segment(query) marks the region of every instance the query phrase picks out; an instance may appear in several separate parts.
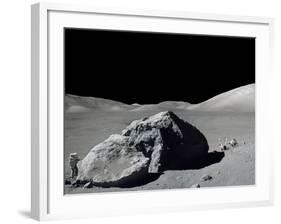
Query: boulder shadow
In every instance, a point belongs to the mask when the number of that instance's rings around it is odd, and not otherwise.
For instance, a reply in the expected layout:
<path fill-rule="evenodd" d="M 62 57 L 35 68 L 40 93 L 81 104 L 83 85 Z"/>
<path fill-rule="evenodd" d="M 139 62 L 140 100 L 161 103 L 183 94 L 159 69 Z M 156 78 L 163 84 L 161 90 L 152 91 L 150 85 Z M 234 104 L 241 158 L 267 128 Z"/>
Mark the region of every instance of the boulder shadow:
<path fill-rule="evenodd" d="M 132 177 L 126 177 L 114 182 L 100 183 L 93 183 L 94 186 L 98 187 L 109 188 L 113 187 L 124 188 L 131 188 L 145 185 L 158 179 L 163 173 L 162 172 L 160 173 L 147 173 L 144 175 L 140 175 Z"/>
<path fill-rule="evenodd" d="M 164 172 L 154 173 L 150 173 L 149 174 L 147 170 L 143 170 L 145 171 L 141 172 L 137 175 L 133 176 L 125 177 L 117 181 L 113 182 L 93 183 L 93 186 L 97 187 L 108 188 L 114 187 L 121 188 L 132 188 L 146 185 L 147 184 L 156 181 L 163 173 Z M 164 171 L 171 170 L 192 170 L 201 169 L 205 167 L 209 166 L 213 164 L 218 163 L 224 158 L 225 154 L 224 152 L 220 152 L 214 151 L 215 152 L 210 152 L 204 156 L 188 160 L 182 161 L 177 160 L 177 162 L 169 165 Z M 82 184 L 86 184 L 84 183 L 79 183 Z"/>
<path fill-rule="evenodd" d="M 213 164 L 218 163 L 224 158 L 225 154 L 226 153 L 222 152 L 214 151 L 215 152 L 210 152 L 204 156 L 191 159 L 187 161 L 181 162 L 178 161 L 177 163 L 169 164 L 169 167 L 166 169 L 169 170 L 178 170 L 201 169 L 205 167 L 209 166 Z"/>
<path fill-rule="evenodd" d="M 205 156 L 192 159 L 182 162 L 177 161 L 177 163 L 171 164 L 165 170 L 165 171 L 170 170 L 192 170 L 201 169 L 205 167 L 209 166 L 213 164 L 218 163 L 224 158 L 225 154 L 224 152 L 219 152 L 215 151 L 207 154 Z M 99 187 L 108 188 L 112 187 L 125 188 L 132 188 L 146 185 L 147 184 L 156 181 L 163 173 L 164 172 L 154 173 L 148 173 L 146 170 L 145 172 L 133 177 L 127 177 L 123 178 L 118 181 L 114 182 L 100 183 L 93 183 L 94 186 Z"/>

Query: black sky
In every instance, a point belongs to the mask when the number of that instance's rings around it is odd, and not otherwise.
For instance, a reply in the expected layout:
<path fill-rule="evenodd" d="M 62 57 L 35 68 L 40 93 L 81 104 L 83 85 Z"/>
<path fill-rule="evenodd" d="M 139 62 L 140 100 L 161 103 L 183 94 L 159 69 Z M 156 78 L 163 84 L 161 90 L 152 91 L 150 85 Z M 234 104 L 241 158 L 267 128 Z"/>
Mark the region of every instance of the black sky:
<path fill-rule="evenodd" d="M 136 102 L 141 104 L 156 103 L 167 100 L 184 101 L 192 103 L 198 103 L 206 100 L 218 94 L 234 88 L 255 82 L 255 38 L 246 38 L 176 34 L 117 31 L 74 29 L 67 28 L 65 32 L 65 93 L 70 94 L 99 97 L 115 100 L 131 104 Z"/>

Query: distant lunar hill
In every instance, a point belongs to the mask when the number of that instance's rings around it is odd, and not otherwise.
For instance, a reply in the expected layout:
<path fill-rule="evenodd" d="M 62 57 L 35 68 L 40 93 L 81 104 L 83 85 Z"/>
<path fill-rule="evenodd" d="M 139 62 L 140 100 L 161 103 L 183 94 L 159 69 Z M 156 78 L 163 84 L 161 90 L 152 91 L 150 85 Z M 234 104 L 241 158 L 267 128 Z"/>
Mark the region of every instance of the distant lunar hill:
<path fill-rule="evenodd" d="M 152 111 L 171 110 L 176 109 L 181 110 L 204 111 L 224 111 L 247 112 L 255 112 L 255 84 L 251 84 L 249 85 L 243 86 L 218 95 L 204 102 L 197 104 L 191 104 L 186 102 L 180 101 L 166 101 L 156 104 L 149 104 L 141 105 L 137 103 L 130 105 L 116 101 L 101 98 L 91 97 L 84 97 L 67 94 L 65 97 L 65 108 L 66 112 L 85 112 L 93 110 L 116 111 Z"/>
<path fill-rule="evenodd" d="M 135 107 L 137 108 L 135 108 L 130 111 L 152 111 L 159 110 L 159 108 L 157 104 L 144 104 L 146 105 L 142 105 Z"/>
<path fill-rule="evenodd" d="M 86 112 L 92 110 L 98 110 L 113 111 L 117 111 L 130 110 L 136 107 L 137 106 L 129 105 L 115 101 L 101 98 L 91 97 L 84 97 L 67 94 L 65 97 L 65 108 L 66 112 Z"/>
<path fill-rule="evenodd" d="M 199 104 L 193 105 L 192 105 L 187 109 L 191 110 L 210 111 L 226 111 L 247 112 L 254 112 L 255 110 L 255 84 L 248 84 L 250 85 L 243 86 L 229 91 L 218 95 L 206 101 Z"/>
<path fill-rule="evenodd" d="M 169 108 L 183 109 L 187 109 L 191 104 L 187 102 L 179 101 L 166 101 L 162 102 L 158 104 L 160 107 Z"/>
<path fill-rule="evenodd" d="M 180 101 L 166 101 L 156 104 L 149 104 L 141 105 L 131 111 L 154 111 L 161 110 L 178 109 L 187 109 L 190 105 L 189 103 Z"/>

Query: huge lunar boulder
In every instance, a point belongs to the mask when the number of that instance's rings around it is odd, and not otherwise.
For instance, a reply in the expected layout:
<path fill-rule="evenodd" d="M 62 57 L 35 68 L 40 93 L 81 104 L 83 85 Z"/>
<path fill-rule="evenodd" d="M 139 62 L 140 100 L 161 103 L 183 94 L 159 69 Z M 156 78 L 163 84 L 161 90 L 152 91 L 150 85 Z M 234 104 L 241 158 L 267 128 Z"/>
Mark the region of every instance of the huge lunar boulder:
<path fill-rule="evenodd" d="M 150 117 L 133 121 L 127 128 L 122 131 L 122 135 L 113 135 L 103 142 L 93 148 L 89 153 L 79 164 L 79 171 L 78 180 L 90 180 L 102 186 L 115 186 L 131 179 L 138 178 L 143 178 L 150 173 L 159 173 L 172 167 L 187 163 L 191 160 L 206 155 L 209 149 L 207 141 L 203 134 L 196 128 L 178 117 L 172 112 L 167 111 L 159 113 Z"/>

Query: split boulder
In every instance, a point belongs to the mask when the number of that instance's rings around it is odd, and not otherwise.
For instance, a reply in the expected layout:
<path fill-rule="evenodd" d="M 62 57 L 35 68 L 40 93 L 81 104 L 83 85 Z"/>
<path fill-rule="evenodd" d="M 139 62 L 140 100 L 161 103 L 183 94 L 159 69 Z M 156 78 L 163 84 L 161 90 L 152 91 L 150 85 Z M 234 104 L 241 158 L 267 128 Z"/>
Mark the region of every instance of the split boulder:
<path fill-rule="evenodd" d="M 202 133 L 195 127 L 180 118 L 172 112 L 166 111 L 138 120 L 133 121 L 127 128 L 123 130 L 121 135 L 112 135 L 103 142 L 94 147 L 82 161 L 78 164 L 79 170 L 78 179 L 82 181 L 92 181 L 95 185 L 106 186 L 118 186 L 124 183 L 137 178 L 143 178 L 150 173 L 160 173 L 183 163 L 187 163 L 191 160 L 207 155 L 209 147 L 206 139 Z"/>

